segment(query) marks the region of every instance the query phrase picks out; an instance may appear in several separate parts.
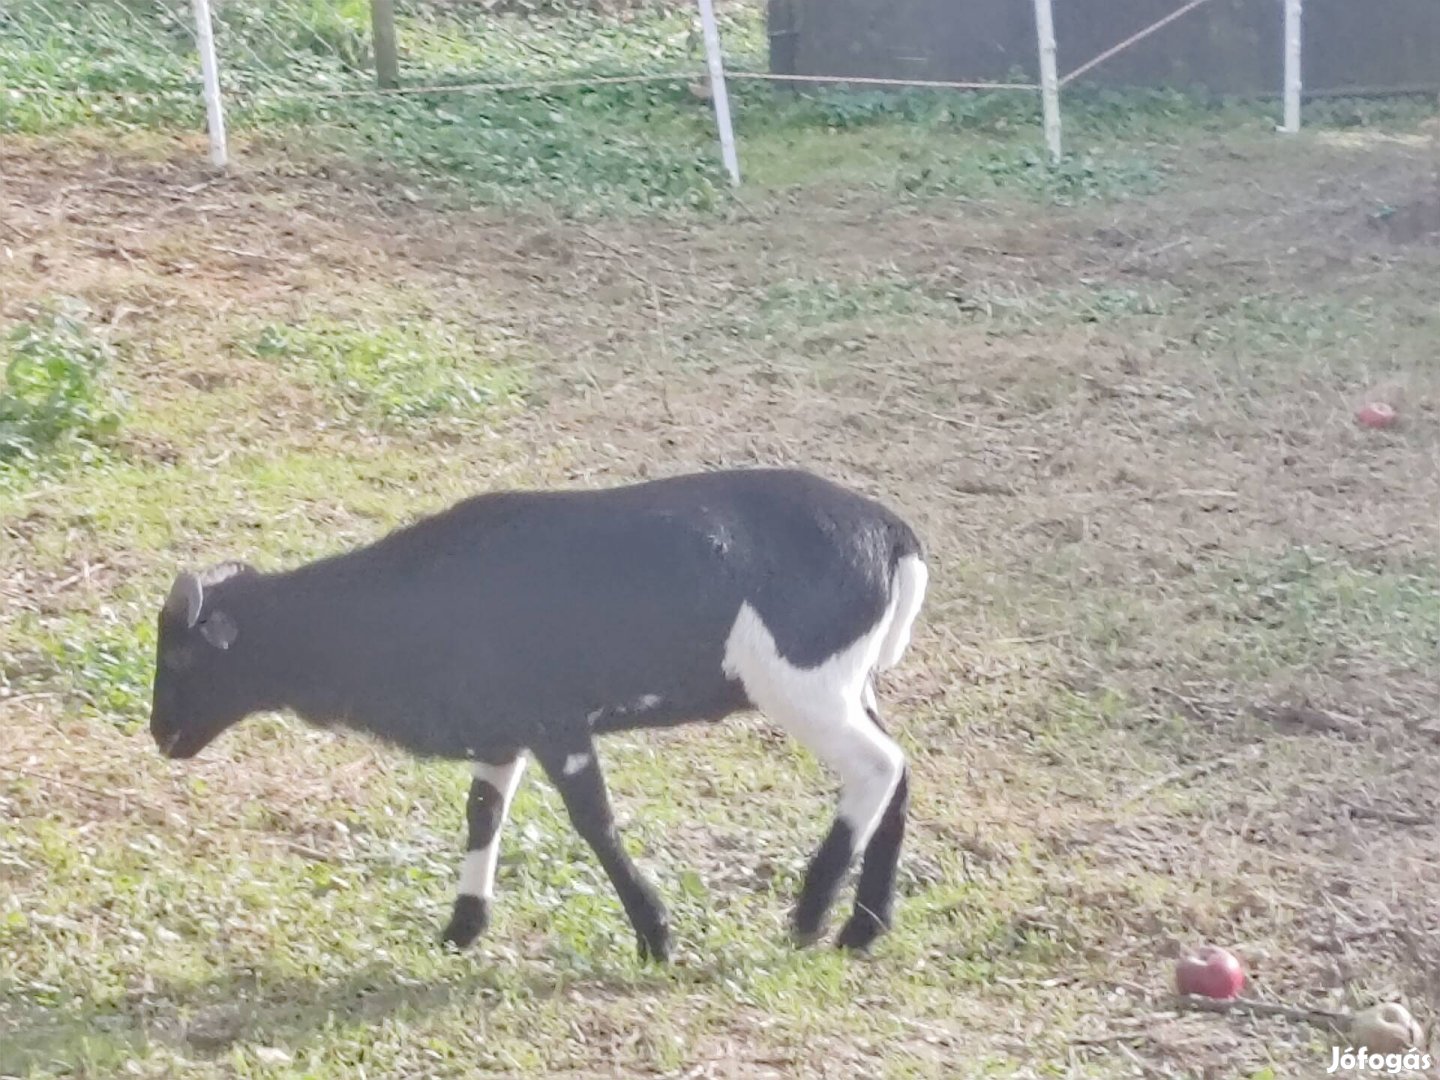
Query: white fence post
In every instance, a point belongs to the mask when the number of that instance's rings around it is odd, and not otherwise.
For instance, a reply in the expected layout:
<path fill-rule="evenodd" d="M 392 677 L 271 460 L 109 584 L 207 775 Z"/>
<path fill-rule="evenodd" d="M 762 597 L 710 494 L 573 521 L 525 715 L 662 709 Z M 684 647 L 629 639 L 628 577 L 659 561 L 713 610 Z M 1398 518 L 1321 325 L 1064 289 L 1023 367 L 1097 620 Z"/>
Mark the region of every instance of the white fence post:
<path fill-rule="evenodd" d="M 723 162 L 734 186 L 740 185 L 740 174 L 729 104 L 719 36 L 712 0 L 698 0 L 698 4 L 707 58 L 710 87 L 721 146 Z"/>
<path fill-rule="evenodd" d="M 1280 131 L 1286 133 L 1298 133 L 1300 126 L 1302 75 L 1302 0 L 1285 0 L 1284 15 L 1284 119 Z"/>
<path fill-rule="evenodd" d="M 228 162 L 228 153 L 224 117 L 221 98 L 209 0 L 194 0 L 197 45 L 201 63 L 211 162 L 218 168 L 225 168 Z"/>
<path fill-rule="evenodd" d="M 1055 38 L 1051 0 L 1034 0 L 1035 19 L 1039 60 L 1042 107 L 1045 139 L 1052 164 L 1058 164 L 1062 156 L 1061 126 Z"/>

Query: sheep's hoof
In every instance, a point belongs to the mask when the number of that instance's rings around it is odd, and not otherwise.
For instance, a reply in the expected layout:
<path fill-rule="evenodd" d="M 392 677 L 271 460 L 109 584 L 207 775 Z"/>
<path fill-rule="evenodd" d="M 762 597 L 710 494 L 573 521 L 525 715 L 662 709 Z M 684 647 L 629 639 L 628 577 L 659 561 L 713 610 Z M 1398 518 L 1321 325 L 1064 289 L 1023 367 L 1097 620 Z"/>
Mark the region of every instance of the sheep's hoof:
<path fill-rule="evenodd" d="M 488 928 L 490 920 L 490 905 L 488 899 L 471 895 L 460 895 L 456 899 L 451 920 L 440 937 L 444 944 L 459 949 L 469 946 Z"/>
<path fill-rule="evenodd" d="M 792 923 L 790 934 L 790 939 L 794 947 L 801 949 L 812 946 L 823 937 L 823 927 L 818 924 L 812 927 L 801 927 Z"/>
<path fill-rule="evenodd" d="M 670 942 L 668 929 L 662 927 L 648 936 L 637 935 L 637 952 L 641 962 L 661 964 L 668 963 L 670 958 Z"/>
<path fill-rule="evenodd" d="M 871 945 L 888 927 L 872 914 L 868 912 L 861 911 L 853 913 L 843 927 L 835 942 L 837 948 L 858 952 L 867 950 Z"/>

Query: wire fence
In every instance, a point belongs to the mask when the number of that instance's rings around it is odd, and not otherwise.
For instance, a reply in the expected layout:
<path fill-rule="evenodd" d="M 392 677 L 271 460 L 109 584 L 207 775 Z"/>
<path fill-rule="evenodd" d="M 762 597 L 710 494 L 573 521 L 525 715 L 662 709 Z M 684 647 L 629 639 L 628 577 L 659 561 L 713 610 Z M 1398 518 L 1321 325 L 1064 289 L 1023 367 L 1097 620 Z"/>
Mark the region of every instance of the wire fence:
<path fill-rule="evenodd" d="M 377 87 L 370 0 L 210 0 L 219 97 L 233 129 L 292 140 L 306 125 L 348 129 L 350 144 L 410 162 L 511 182 L 543 182 L 565 148 L 586 147 L 571 171 L 595 170 L 601 184 L 636 155 L 653 161 L 656 175 L 711 169 L 713 134 L 701 108 L 679 116 L 653 109 L 657 94 L 710 101 L 713 91 L 701 22 L 692 0 L 654 0 L 650 3 L 548 6 L 535 0 L 394 0 L 401 84 Z M 196 9 L 189 0 L 6 0 L 0 8 L 0 130 L 44 130 L 87 119 L 137 125 L 206 126 Z M 1178 0 L 1173 12 L 1066 74 L 1055 72 L 1053 38 L 1046 40 L 1050 0 L 1034 0 L 1042 81 L 987 82 L 776 74 L 769 71 L 764 11 L 752 0 L 733 0 L 719 9 L 719 35 L 725 46 L 725 78 L 741 85 L 788 83 L 1037 94 L 1044 100 L 1044 135 L 1054 161 L 1060 157 L 1059 90 L 1077 76 L 1207 2 Z M 1300 0 L 1286 0 L 1288 45 L 1286 130 L 1298 127 Z M 212 146 L 217 113 L 211 110 Z"/>
<path fill-rule="evenodd" d="M 193 18 L 184 3 L 153 3 L 140 10 L 122 3 L 63 5 L 32 0 L 10 0 L 0 8 L 0 129 L 54 129 L 85 118 L 138 123 L 159 123 L 182 114 L 203 117 L 198 94 L 198 61 Z"/>
<path fill-rule="evenodd" d="M 396 91 L 376 88 L 369 0 L 212 0 L 219 89 L 229 127 L 247 144 L 269 142 L 297 155 L 326 150 L 350 151 L 429 174 L 457 178 L 500 203 L 523 192 L 604 199 L 617 193 L 639 204 L 713 199 L 715 188 L 713 138 L 704 102 L 705 66 L 699 27 L 689 4 L 605 12 L 506 10 L 495 4 L 400 0 L 395 17 L 405 84 Z M 56 131 L 82 124 L 204 131 L 206 122 L 195 14 L 190 0 L 5 0 L 0 5 L 0 131 Z M 726 33 L 737 50 L 763 43 L 759 23 L 727 12 Z"/>
<path fill-rule="evenodd" d="M 699 29 L 688 4 L 648 10 L 642 19 L 572 10 L 561 14 L 515 14 L 496 3 L 413 0 L 395 6 L 406 84 L 394 91 L 375 86 L 368 2 L 358 0 L 213 0 L 214 30 L 222 91 L 232 112 L 242 117 L 286 99 L 559 89 L 657 81 L 684 82 L 704 78 L 705 67 Z M 10 98 L 119 97 L 132 108 L 146 100 L 182 96 L 196 116 L 200 78 L 194 14 L 188 0 L 93 0 L 77 5 L 63 0 L 9 0 L 0 7 L 0 91 Z M 753 26 L 737 24 L 728 36 L 754 44 Z"/>
<path fill-rule="evenodd" d="M 677 11 L 629 21 L 599 17 L 580 11 L 558 16 L 512 14 L 490 10 L 491 4 L 397 3 L 397 32 L 407 92 L 551 88 L 581 83 L 699 75 L 704 63 L 692 17 Z M 222 67 L 246 70 L 249 84 L 237 90 L 258 95 L 360 95 L 386 92 L 375 86 L 368 13 L 364 5 L 301 0 L 261 4 L 229 1 L 216 10 Z"/>

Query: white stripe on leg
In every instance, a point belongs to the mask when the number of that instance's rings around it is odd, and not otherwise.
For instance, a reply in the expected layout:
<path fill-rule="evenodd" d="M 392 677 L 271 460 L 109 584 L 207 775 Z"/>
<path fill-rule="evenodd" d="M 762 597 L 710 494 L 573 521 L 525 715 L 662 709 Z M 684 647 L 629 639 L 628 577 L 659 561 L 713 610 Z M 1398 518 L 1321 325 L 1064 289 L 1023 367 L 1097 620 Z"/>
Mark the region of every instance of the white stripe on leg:
<path fill-rule="evenodd" d="M 477 761 L 471 765 L 475 779 L 489 784 L 501 794 L 501 804 L 493 835 L 484 847 L 468 851 L 462 863 L 458 891 L 460 895 L 469 895 L 489 899 L 493 897 L 495 875 L 498 862 L 500 836 L 526 763 L 526 756 L 522 753 L 511 763 L 497 766 Z"/>

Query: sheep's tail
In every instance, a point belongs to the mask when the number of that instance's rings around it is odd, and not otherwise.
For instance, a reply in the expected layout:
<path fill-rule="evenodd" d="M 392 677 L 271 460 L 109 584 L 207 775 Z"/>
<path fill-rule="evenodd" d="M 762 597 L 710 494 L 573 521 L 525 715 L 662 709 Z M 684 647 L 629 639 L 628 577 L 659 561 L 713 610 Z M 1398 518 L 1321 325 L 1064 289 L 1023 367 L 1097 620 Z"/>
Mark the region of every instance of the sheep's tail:
<path fill-rule="evenodd" d="M 923 602 L 928 584 L 928 569 L 922 553 L 917 547 L 900 556 L 892 573 L 891 589 L 893 613 L 884 633 L 876 664 L 876 671 L 883 671 L 894 666 L 902 657 L 910 642 L 912 629 Z"/>

